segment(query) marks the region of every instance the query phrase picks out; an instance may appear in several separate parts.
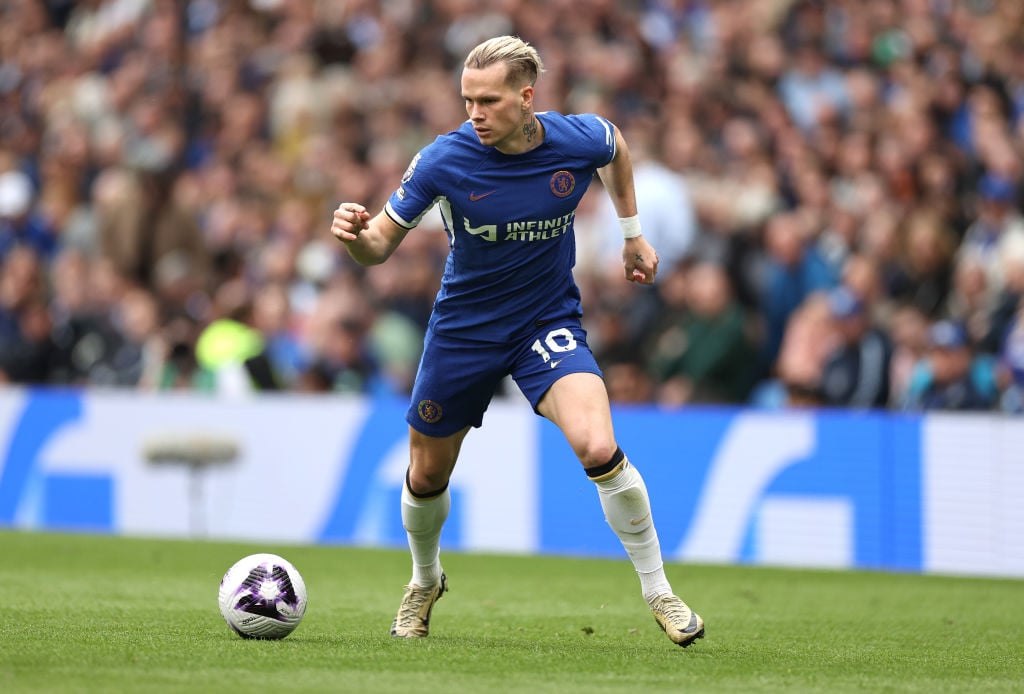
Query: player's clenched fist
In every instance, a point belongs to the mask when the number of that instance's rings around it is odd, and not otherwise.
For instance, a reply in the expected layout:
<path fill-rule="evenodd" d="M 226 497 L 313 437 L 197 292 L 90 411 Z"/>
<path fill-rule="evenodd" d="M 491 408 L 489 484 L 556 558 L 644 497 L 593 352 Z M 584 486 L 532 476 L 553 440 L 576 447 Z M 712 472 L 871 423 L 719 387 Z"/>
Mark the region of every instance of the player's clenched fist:
<path fill-rule="evenodd" d="M 646 284 L 653 284 L 658 267 L 659 261 L 658 255 L 647 241 L 641 236 L 625 240 L 623 251 L 623 260 L 625 268 L 625 277 L 628 281 Z"/>
<path fill-rule="evenodd" d="M 364 206 L 356 203 L 344 202 L 334 211 L 331 229 L 332 234 L 342 242 L 350 242 L 355 240 L 363 230 L 367 228 L 370 215 Z"/>

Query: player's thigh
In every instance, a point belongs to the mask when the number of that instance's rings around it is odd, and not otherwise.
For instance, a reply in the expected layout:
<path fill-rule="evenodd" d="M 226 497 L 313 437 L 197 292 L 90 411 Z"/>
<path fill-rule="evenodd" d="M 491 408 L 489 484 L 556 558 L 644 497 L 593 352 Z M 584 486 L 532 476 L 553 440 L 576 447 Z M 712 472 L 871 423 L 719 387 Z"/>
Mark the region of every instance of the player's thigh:
<path fill-rule="evenodd" d="M 581 462 L 587 468 L 601 465 L 609 461 L 617 448 L 607 393 L 603 380 L 595 374 L 581 372 L 568 374 L 554 382 L 538 405 L 537 411 L 558 426 Z"/>
<path fill-rule="evenodd" d="M 607 393 L 600 370 L 586 340 L 586 334 L 576 319 L 540 328 L 519 352 L 512 368 L 513 377 L 537 413 L 549 419 L 559 427 L 584 466 L 589 467 L 606 463 L 616 449 Z"/>

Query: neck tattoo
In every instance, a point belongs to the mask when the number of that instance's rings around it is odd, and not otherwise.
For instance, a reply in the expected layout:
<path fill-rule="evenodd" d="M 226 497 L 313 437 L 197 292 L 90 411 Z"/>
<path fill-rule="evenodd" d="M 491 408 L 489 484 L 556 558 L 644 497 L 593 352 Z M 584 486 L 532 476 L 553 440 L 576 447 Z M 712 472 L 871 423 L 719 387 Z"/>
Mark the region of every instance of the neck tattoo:
<path fill-rule="evenodd" d="M 522 130 L 528 142 L 532 143 L 538 131 L 538 125 L 535 117 L 531 114 L 528 121 L 523 126 Z"/>

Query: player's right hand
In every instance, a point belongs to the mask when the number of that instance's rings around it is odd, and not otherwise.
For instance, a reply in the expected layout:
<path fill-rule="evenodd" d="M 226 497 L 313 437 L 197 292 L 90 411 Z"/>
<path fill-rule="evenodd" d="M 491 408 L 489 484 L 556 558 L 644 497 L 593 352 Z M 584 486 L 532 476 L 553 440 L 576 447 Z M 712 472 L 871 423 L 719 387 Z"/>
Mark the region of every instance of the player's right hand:
<path fill-rule="evenodd" d="M 334 212 L 331 227 L 331 233 L 339 240 L 345 243 L 349 243 L 356 240 L 362 231 L 368 227 L 370 214 L 362 204 L 349 202 L 342 202 Z"/>

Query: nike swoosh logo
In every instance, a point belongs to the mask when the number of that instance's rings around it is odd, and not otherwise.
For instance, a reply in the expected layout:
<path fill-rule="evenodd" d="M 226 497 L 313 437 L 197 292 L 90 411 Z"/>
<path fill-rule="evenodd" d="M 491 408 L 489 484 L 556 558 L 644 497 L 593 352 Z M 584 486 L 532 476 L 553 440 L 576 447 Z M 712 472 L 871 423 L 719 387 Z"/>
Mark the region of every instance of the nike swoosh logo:
<path fill-rule="evenodd" d="M 569 354 L 562 358 L 563 359 L 553 360 L 549 362 L 549 368 L 554 369 L 565 359 L 575 355 L 573 354 Z"/>
<path fill-rule="evenodd" d="M 651 514 L 649 512 L 642 517 L 638 519 L 630 519 L 630 525 L 637 526 L 641 524 L 649 518 Z"/>
<path fill-rule="evenodd" d="M 496 189 L 488 192 L 480 194 L 474 193 L 476 192 L 471 192 L 469 196 L 470 201 L 474 202 L 482 199 L 496 192 Z"/>

